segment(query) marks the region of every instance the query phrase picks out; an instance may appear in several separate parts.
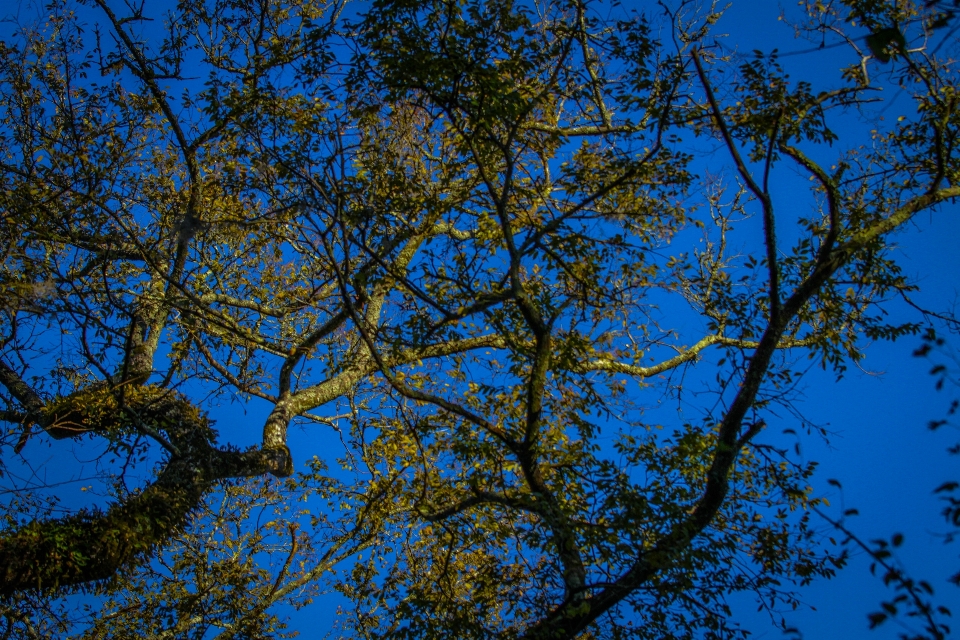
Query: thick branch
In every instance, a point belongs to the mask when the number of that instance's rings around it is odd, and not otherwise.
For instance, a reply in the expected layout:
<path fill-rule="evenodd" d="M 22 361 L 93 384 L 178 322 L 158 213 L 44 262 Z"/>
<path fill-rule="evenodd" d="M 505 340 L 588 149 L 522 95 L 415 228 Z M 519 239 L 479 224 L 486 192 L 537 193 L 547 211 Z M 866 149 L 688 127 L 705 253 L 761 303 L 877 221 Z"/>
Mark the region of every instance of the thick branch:
<path fill-rule="evenodd" d="M 26 409 L 28 413 L 37 413 L 43 408 L 44 403 L 41 397 L 10 367 L 0 358 L 0 381 L 7 389 L 14 398 Z"/>
<path fill-rule="evenodd" d="M 284 450 L 221 451 L 213 447 L 214 433 L 205 417 L 186 398 L 154 386 L 126 389 L 123 395 L 109 389 L 87 391 L 55 402 L 41 410 L 41 420 L 56 424 L 66 421 L 75 426 L 73 432 L 93 432 L 106 435 L 136 428 L 130 425 L 136 419 L 163 433 L 180 455 L 171 456 L 156 480 L 142 491 L 117 503 L 104 512 L 84 511 L 64 518 L 36 521 L 0 537 L 0 597 L 28 590 L 45 590 L 76 586 L 107 579 L 123 568 L 136 563 L 185 525 L 189 514 L 197 508 L 204 496 L 219 480 L 271 473 L 284 476 L 290 469 L 289 453 Z"/>

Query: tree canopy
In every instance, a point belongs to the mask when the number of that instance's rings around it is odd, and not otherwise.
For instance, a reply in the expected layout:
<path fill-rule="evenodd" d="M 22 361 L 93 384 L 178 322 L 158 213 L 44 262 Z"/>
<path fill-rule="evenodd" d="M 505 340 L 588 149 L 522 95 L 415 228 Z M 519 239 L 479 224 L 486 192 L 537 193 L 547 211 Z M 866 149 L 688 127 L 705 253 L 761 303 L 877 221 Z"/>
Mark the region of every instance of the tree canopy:
<path fill-rule="evenodd" d="M 729 617 L 728 594 L 753 591 L 769 606 L 798 603 L 794 587 L 835 573 L 847 556 L 818 537 L 809 518 L 821 500 L 809 484 L 815 463 L 797 461 L 770 432 L 811 362 L 840 374 L 874 341 L 918 333 L 922 323 L 891 321 L 887 307 L 916 286 L 900 270 L 889 238 L 936 215 L 960 195 L 955 10 L 948 2 L 855 0 L 805 2 L 784 15 L 806 49 L 839 45 L 827 65 L 800 77 L 776 51 L 742 52 L 736 34 L 719 34 L 720 6 L 682 1 L 630 8 L 578 0 L 552 2 L 452 1 L 183 0 L 166 8 L 101 0 L 54 0 L 34 19 L 25 8 L 0 42 L 0 301 L 0 417 L 7 421 L 0 470 L 9 484 L 0 533 L 0 598 L 9 634 L 75 633 L 89 637 L 273 637 L 284 632 L 273 606 L 340 592 L 344 635 L 375 638 L 511 638 L 732 637 L 745 634 Z M 9 475 L 49 440 L 70 440 L 96 456 L 101 500 L 72 511 Z M 237 447 L 238 424 L 217 417 L 236 401 L 269 407 L 258 447 Z M 79 623 L 55 598 L 77 590 L 97 593 L 102 609 Z M 293 424 L 316 436 L 289 447 Z M 929 637 L 945 637 L 945 627 L 930 617 Z"/>

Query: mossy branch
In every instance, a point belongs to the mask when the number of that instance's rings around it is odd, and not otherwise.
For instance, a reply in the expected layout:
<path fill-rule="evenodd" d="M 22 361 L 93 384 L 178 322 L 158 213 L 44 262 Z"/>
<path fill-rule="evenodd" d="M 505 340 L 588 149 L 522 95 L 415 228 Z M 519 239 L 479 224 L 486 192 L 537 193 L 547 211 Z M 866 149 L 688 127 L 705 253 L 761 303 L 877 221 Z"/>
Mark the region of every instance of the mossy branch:
<path fill-rule="evenodd" d="M 173 452 L 152 484 L 103 511 L 82 511 L 63 518 L 35 521 L 19 529 L 0 533 L 0 597 L 28 590 L 49 590 L 83 586 L 110 578 L 120 570 L 141 561 L 187 523 L 189 515 L 200 506 L 206 493 L 220 480 L 271 473 L 280 477 L 292 473 L 291 457 L 286 447 L 245 451 L 221 450 L 214 447 L 215 433 L 208 420 L 188 399 L 168 390 L 149 386 L 120 389 L 94 388 L 52 401 L 40 410 L 38 422 L 54 437 L 74 437 L 85 432 L 111 437 L 144 428 L 163 434 Z"/>

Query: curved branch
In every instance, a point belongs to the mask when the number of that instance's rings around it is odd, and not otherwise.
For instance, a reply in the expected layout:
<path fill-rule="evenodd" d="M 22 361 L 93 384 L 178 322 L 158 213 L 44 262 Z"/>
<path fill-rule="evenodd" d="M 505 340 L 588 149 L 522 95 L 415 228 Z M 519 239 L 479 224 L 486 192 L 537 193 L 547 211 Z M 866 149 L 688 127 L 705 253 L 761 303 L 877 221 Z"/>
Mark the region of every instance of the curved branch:
<path fill-rule="evenodd" d="M 640 378 L 650 377 L 678 367 L 688 362 L 696 360 L 704 349 L 714 345 L 718 345 L 743 349 L 758 349 L 761 343 L 756 341 L 743 340 L 717 335 L 711 335 L 703 338 L 692 346 L 682 351 L 673 357 L 654 365 L 646 367 L 620 362 L 604 357 L 581 363 L 579 367 L 580 372 L 600 371 L 614 373 L 621 373 Z M 775 349 L 786 349 L 810 346 L 817 341 L 812 337 L 802 339 L 781 341 L 776 345 Z"/>
<path fill-rule="evenodd" d="M 40 423 L 54 426 L 65 423 L 77 426 L 69 431 L 74 434 L 94 432 L 106 436 L 129 430 L 132 415 L 155 431 L 163 431 L 179 455 L 171 455 L 154 482 L 138 493 L 115 504 L 104 512 L 84 511 L 62 518 L 37 521 L 0 536 L 0 597 L 28 590 L 47 590 L 78 586 L 108 579 L 118 571 L 139 561 L 186 524 L 187 518 L 200 504 L 204 496 L 219 480 L 265 474 L 285 475 L 290 468 L 289 453 L 285 450 L 260 449 L 243 452 L 217 449 L 213 446 L 215 435 L 206 417 L 186 399 L 173 392 L 155 387 L 127 388 L 122 395 L 113 389 L 92 389 L 54 402 L 41 410 Z"/>

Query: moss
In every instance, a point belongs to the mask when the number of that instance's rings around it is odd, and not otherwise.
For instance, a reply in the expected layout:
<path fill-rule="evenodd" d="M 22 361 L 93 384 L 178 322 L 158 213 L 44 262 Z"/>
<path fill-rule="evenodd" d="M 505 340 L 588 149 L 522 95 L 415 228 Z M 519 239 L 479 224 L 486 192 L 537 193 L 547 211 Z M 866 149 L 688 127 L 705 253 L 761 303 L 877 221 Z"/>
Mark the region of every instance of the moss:
<path fill-rule="evenodd" d="M 65 518 L 32 523 L 13 534 L 0 539 L 0 596 L 31 589 L 52 590 L 67 586 L 107 579 L 120 569 L 139 560 L 164 541 L 186 522 L 188 516 L 199 504 L 208 485 L 200 477 L 193 482 L 171 487 L 156 483 L 134 497 L 103 512 L 82 512 Z"/>
<path fill-rule="evenodd" d="M 190 441 L 194 438 L 200 438 L 195 444 L 213 441 L 215 434 L 200 410 L 182 396 L 173 391 L 155 386 L 126 386 L 113 388 L 103 385 L 79 391 L 71 395 L 54 399 L 43 408 L 40 415 L 40 423 L 52 437 L 62 439 L 91 433 L 116 438 L 136 432 L 138 427 L 166 434 L 170 439 Z"/>
<path fill-rule="evenodd" d="M 115 439 L 146 430 L 167 439 L 179 453 L 171 456 L 154 482 L 142 491 L 103 511 L 84 511 L 62 518 L 35 522 L 0 536 L 0 597 L 27 590 L 62 591 L 66 589 L 81 589 L 104 582 L 123 568 L 141 561 L 186 523 L 192 511 L 200 506 L 205 493 L 222 479 L 271 473 L 282 476 L 293 474 L 291 454 L 285 444 L 271 449 L 246 451 L 220 450 L 212 446 L 216 435 L 204 414 L 183 396 L 163 388 L 126 386 L 120 388 L 94 387 L 51 402 L 42 410 L 41 423 L 56 437 L 74 437 L 88 433 Z"/>
<path fill-rule="evenodd" d="M 0 596 L 30 589 L 53 590 L 105 580 L 123 567 L 136 562 L 164 541 L 186 522 L 216 478 L 204 471 L 219 452 L 211 446 L 215 436 L 205 416 L 185 398 L 171 391 L 155 387 L 134 387 L 111 389 L 103 387 L 85 390 L 51 402 L 44 408 L 41 418 L 52 435 L 71 438 L 88 432 L 115 438 L 144 428 L 163 434 L 182 453 L 167 462 L 156 481 L 142 491 L 102 512 L 83 511 L 64 518 L 34 522 L 0 538 Z"/>

